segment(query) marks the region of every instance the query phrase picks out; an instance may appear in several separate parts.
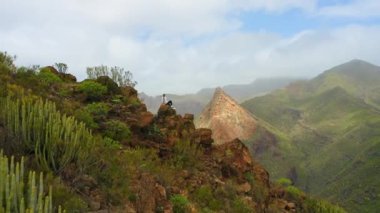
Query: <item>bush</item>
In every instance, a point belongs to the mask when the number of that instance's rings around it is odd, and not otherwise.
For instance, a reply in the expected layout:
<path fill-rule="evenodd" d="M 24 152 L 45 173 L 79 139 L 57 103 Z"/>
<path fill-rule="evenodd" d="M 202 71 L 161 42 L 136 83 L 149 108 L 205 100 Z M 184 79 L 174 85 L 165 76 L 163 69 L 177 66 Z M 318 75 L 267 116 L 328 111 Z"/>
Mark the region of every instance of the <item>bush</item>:
<path fill-rule="evenodd" d="M 128 126 L 124 123 L 120 121 L 116 120 L 111 120 L 107 122 L 106 121 L 105 126 L 106 126 L 105 135 L 106 136 L 114 140 L 120 141 L 125 140 L 129 140 L 130 136 L 131 136 L 131 132 Z"/>
<path fill-rule="evenodd" d="M 284 187 L 286 187 L 292 185 L 292 181 L 290 179 L 286 178 L 281 178 L 277 180 L 276 183 Z"/>
<path fill-rule="evenodd" d="M 96 81 L 97 82 L 107 87 L 108 92 L 112 94 L 119 94 L 121 93 L 121 89 L 119 88 L 118 84 L 113 81 L 110 77 L 106 76 L 101 76 L 97 78 Z"/>
<path fill-rule="evenodd" d="M 101 84 L 90 80 L 86 80 L 86 81 L 81 82 L 79 86 L 79 91 L 80 91 L 86 94 L 88 100 L 99 100 L 103 95 L 107 93 L 107 87 L 102 85 Z"/>
<path fill-rule="evenodd" d="M 16 71 L 16 66 L 14 65 L 14 61 L 16 58 L 16 56 L 11 56 L 6 52 L 1 52 L 0 50 L 0 73 L 10 74 L 11 73 Z"/>
<path fill-rule="evenodd" d="M 286 191 L 293 197 L 291 198 L 297 199 L 301 197 L 305 196 L 305 193 L 296 187 L 294 186 L 288 186 L 287 188 L 286 186 Z"/>
<path fill-rule="evenodd" d="M 253 209 L 244 202 L 245 201 L 239 198 L 235 198 L 232 205 L 232 212 L 237 213 L 248 213 L 253 212 Z"/>
<path fill-rule="evenodd" d="M 84 123 L 88 128 L 95 129 L 99 128 L 99 125 L 95 122 L 93 117 L 88 111 L 81 109 L 75 111 L 74 115 L 78 121 L 80 121 Z"/>
<path fill-rule="evenodd" d="M 324 212 L 333 213 L 346 213 L 346 211 L 342 208 L 336 205 L 334 205 L 326 201 L 314 199 L 307 199 L 305 203 L 304 201 L 304 212 L 311 213 L 326 213 Z"/>
<path fill-rule="evenodd" d="M 61 83 L 62 81 L 58 76 L 51 72 L 49 68 L 47 66 L 46 68 L 42 68 L 39 73 L 38 76 L 39 77 L 41 81 L 44 86 L 50 86 L 57 83 Z"/>
<path fill-rule="evenodd" d="M 208 185 L 204 185 L 202 186 L 194 192 L 194 198 L 197 203 L 202 207 L 207 207 L 215 211 L 220 210 L 223 206 L 223 205 L 222 201 L 216 199 L 210 186 Z"/>
<path fill-rule="evenodd" d="M 175 142 L 174 149 L 173 148 L 174 153 L 173 157 L 171 160 L 171 164 L 175 167 L 182 169 L 189 168 L 195 168 L 198 162 L 199 162 L 198 155 L 198 151 L 195 145 L 191 144 L 191 142 L 187 140 L 188 141 L 180 141 L 176 143 Z"/>
<path fill-rule="evenodd" d="M 104 119 L 107 115 L 110 109 L 109 108 L 107 104 L 103 103 L 90 103 L 92 104 L 88 104 L 85 108 L 85 112 L 86 111 L 91 114 L 94 118 L 95 120 Z"/>
<path fill-rule="evenodd" d="M 189 202 L 187 198 L 181 195 L 175 195 L 171 196 L 170 200 L 173 205 L 173 212 L 176 213 L 184 213 L 188 212 L 188 210 Z"/>

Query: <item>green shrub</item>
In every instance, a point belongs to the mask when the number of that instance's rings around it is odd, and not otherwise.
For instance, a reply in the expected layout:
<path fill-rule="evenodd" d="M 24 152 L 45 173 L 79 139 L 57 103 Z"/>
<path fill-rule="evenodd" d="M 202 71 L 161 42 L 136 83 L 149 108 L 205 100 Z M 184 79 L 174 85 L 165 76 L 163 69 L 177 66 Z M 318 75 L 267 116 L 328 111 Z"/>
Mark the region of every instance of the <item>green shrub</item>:
<path fill-rule="evenodd" d="M 102 85 L 101 84 L 91 80 L 86 80 L 82 82 L 81 82 L 79 86 L 79 91 L 83 92 L 87 97 L 90 100 L 99 100 L 103 95 L 107 93 L 107 87 Z"/>
<path fill-rule="evenodd" d="M 101 119 L 106 117 L 110 109 L 109 108 L 107 104 L 103 103 L 90 103 L 92 104 L 88 104 L 85 108 L 86 111 L 92 115 L 95 119 L 96 120 Z"/>
<path fill-rule="evenodd" d="M 223 206 L 223 204 L 221 200 L 217 200 L 215 197 L 211 188 L 209 185 L 203 185 L 194 192 L 194 200 L 202 207 L 207 207 L 211 209 L 212 210 L 220 210 Z"/>
<path fill-rule="evenodd" d="M 305 193 L 296 187 L 294 186 L 287 186 L 286 188 L 286 192 L 287 192 L 293 197 L 291 198 L 297 199 L 303 196 L 305 196 Z"/>
<path fill-rule="evenodd" d="M 284 187 L 286 187 L 292 185 L 292 181 L 290 179 L 286 178 L 281 178 L 277 180 L 276 183 Z"/>
<path fill-rule="evenodd" d="M 192 145 L 190 141 L 186 140 L 187 141 L 180 141 L 175 144 L 173 148 L 174 154 L 170 162 L 174 167 L 182 169 L 188 168 L 192 168 L 191 169 L 196 167 L 198 162 L 199 162 L 198 155 L 198 151 L 195 145 Z"/>
<path fill-rule="evenodd" d="M 334 205 L 328 202 L 323 200 L 312 199 L 308 198 L 310 199 L 307 199 L 304 206 L 305 212 L 310 213 L 346 213 L 346 211 L 342 208 L 336 205 Z"/>
<path fill-rule="evenodd" d="M 0 73 L 10 74 L 11 73 L 16 71 L 16 66 L 14 65 L 14 61 L 16 58 L 16 56 L 12 56 L 10 55 L 6 52 L 1 52 L 0 50 Z"/>
<path fill-rule="evenodd" d="M 240 198 L 235 198 L 233 201 L 232 208 L 232 212 L 237 213 L 249 213 L 253 212 L 253 209 L 249 206 Z"/>
<path fill-rule="evenodd" d="M 114 140 L 120 141 L 125 140 L 129 140 L 131 135 L 131 132 L 128 126 L 124 123 L 120 121 L 116 120 L 111 120 L 105 123 L 105 136 L 110 138 Z"/>
<path fill-rule="evenodd" d="M 119 141 L 117 141 L 107 137 L 106 136 L 103 140 L 106 148 L 113 149 L 121 149 L 122 147 Z"/>
<path fill-rule="evenodd" d="M 72 192 L 72 189 L 69 187 L 64 185 L 64 183 L 58 178 L 53 179 L 55 180 L 51 180 L 51 184 L 54 185 L 53 202 L 57 205 L 61 206 L 68 212 L 87 212 L 88 210 L 88 206 L 86 202 L 78 195 Z M 55 177 L 51 177 L 49 178 L 53 178 Z"/>
<path fill-rule="evenodd" d="M 93 117 L 88 111 L 81 109 L 75 111 L 74 115 L 78 121 L 80 121 L 84 123 L 87 127 L 91 129 L 95 129 L 99 128 L 99 125 L 95 122 Z"/>
<path fill-rule="evenodd" d="M 86 124 L 87 127 L 93 129 L 98 129 L 99 127 L 99 122 L 105 119 L 109 111 L 109 107 L 104 103 L 91 103 L 84 107 L 84 108 L 76 110 L 74 114 L 76 118 Z"/>
<path fill-rule="evenodd" d="M 188 210 L 189 202 L 187 198 L 181 195 L 175 195 L 171 196 L 170 200 L 173 206 L 173 212 L 176 213 L 184 213 L 188 212 Z"/>
<path fill-rule="evenodd" d="M 121 91 L 117 83 L 114 82 L 110 77 L 106 76 L 101 76 L 97 78 L 96 81 L 97 82 L 107 87 L 108 92 L 112 94 L 120 94 L 121 92 Z"/>
<path fill-rule="evenodd" d="M 49 68 L 46 67 L 41 69 L 38 75 L 38 77 L 41 81 L 41 83 L 45 86 L 50 86 L 57 83 L 61 83 L 62 81 L 58 76 L 51 72 Z"/>

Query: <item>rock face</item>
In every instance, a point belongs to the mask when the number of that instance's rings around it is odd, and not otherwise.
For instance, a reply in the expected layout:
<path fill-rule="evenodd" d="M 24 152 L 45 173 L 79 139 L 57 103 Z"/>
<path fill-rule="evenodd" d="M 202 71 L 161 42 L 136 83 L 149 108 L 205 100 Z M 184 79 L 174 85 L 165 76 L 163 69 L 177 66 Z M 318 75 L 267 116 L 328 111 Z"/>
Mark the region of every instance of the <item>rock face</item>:
<path fill-rule="evenodd" d="M 257 122 L 250 113 L 249 113 L 244 109 L 234 100 L 224 92 L 221 88 L 217 88 L 212 99 L 202 112 L 199 119 L 197 123 L 197 128 L 208 128 L 212 130 L 213 134 L 212 136 L 216 144 L 220 144 L 231 141 L 237 138 L 241 140 L 245 140 L 250 138 L 255 131 L 257 126 Z"/>

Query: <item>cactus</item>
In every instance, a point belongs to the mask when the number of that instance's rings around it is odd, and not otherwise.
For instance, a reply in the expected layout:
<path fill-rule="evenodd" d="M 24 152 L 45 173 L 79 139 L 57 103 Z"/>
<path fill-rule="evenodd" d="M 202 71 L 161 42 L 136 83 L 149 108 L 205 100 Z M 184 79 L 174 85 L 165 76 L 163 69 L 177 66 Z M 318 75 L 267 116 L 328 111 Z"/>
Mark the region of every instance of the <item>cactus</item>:
<path fill-rule="evenodd" d="M 52 187 L 49 187 L 49 191 L 47 195 L 45 195 L 43 185 L 43 174 L 40 172 L 39 179 L 39 183 L 36 185 L 36 172 L 30 171 L 28 175 L 26 187 L 24 182 L 25 178 L 24 175 L 24 161 L 22 157 L 21 162 L 15 162 L 13 155 L 10 160 L 10 162 L 8 157 L 4 156 L 1 150 L 0 155 L 0 212 L 9 212 L 26 213 L 30 212 L 37 213 L 49 213 L 53 212 L 52 197 Z M 64 212 L 59 205 L 58 212 Z"/>
<path fill-rule="evenodd" d="M 80 164 L 82 168 L 86 166 L 84 162 L 88 159 L 94 140 L 91 131 L 86 128 L 84 124 L 75 120 L 74 117 L 63 115 L 57 110 L 55 104 L 50 101 L 44 101 L 41 99 L 34 100 L 25 96 L 16 100 L 9 97 L 5 98 L 0 98 L 0 120 L 8 130 L 9 134 L 21 142 L 23 150 L 25 154 L 34 153 L 37 160 L 42 169 L 47 170 L 51 170 L 57 173 L 61 171 L 70 163 L 75 163 Z"/>

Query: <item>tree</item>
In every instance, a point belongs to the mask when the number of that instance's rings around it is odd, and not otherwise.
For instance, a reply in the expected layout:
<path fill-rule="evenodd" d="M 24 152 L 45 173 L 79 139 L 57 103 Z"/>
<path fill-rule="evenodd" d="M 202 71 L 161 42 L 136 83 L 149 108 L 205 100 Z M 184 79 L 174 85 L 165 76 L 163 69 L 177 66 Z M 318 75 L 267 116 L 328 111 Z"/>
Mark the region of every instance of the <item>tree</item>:
<path fill-rule="evenodd" d="M 58 72 L 62 73 L 66 73 L 68 68 L 68 66 L 64 63 L 55 63 L 54 67 L 58 70 Z"/>
<path fill-rule="evenodd" d="M 91 67 L 87 67 L 87 74 L 89 79 L 96 79 L 99 77 L 103 76 L 107 76 L 109 77 L 120 86 L 122 87 L 127 86 L 135 87 L 137 83 L 137 82 L 133 80 L 133 74 L 129 71 L 125 71 L 124 68 L 118 67 L 119 66 L 109 67 L 104 65 L 100 65 L 100 66 Z"/>
<path fill-rule="evenodd" d="M 0 50 L 0 65 L 7 67 L 9 70 L 15 72 L 16 70 L 16 66 L 14 65 L 14 61 L 15 61 L 17 57 L 16 56 L 12 56 L 10 55 L 6 52 L 1 52 Z"/>

